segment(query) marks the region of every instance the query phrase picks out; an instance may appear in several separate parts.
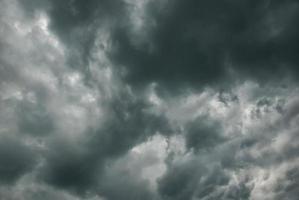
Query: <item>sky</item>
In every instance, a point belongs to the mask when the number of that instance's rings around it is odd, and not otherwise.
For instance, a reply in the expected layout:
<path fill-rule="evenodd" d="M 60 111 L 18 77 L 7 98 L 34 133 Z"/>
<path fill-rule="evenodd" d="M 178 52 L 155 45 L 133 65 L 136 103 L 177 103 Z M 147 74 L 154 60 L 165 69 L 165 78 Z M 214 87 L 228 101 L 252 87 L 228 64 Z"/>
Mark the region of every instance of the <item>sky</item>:
<path fill-rule="evenodd" d="M 216 200 L 297 200 L 299 194 L 299 2 L 294 0 L 68 0 L 0 0 L 0 199 L 7 200 Z"/>

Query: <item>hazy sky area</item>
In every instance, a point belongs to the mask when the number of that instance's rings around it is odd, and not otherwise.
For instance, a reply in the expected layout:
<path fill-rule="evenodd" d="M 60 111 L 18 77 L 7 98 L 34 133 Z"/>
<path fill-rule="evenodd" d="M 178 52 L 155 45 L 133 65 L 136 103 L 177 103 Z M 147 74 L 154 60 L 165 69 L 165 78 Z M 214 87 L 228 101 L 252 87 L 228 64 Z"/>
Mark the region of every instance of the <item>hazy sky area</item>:
<path fill-rule="evenodd" d="M 294 0 L 46 0 L 0 0 L 0 200 L 298 200 L 299 194 L 299 2 Z"/>

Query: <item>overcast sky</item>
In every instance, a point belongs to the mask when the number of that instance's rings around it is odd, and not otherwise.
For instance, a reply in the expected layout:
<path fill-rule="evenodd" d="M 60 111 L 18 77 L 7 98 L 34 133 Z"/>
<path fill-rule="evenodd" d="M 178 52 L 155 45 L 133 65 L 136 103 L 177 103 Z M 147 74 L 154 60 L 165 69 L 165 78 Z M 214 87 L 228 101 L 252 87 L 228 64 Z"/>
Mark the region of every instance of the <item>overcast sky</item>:
<path fill-rule="evenodd" d="M 7 200 L 298 200 L 299 189 L 299 2 L 295 0 L 73 0 L 0 0 L 0 200 Z"/>

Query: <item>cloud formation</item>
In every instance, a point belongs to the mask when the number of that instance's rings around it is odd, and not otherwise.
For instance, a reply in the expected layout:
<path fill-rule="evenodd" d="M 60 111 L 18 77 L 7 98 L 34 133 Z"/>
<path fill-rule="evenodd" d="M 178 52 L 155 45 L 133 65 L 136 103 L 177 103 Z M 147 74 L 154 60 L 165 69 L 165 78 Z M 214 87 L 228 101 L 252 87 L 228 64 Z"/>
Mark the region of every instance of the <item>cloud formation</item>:
<path fill-rule="evenodd" d="M 299 174 L 298 135 L 299 128 L 298 63 L 298 30 L 297 25 L 299 4 L 295 1 L 240 1 L 226 0 L 199 1 L 111 0 L 89 1 L 73 0 L 64 1 L 52 0 L 2 0 L 0 4 L 0 199 L 15 200 L 43 199 L 110 200 L 133 199 L 164 200 L 185 200 L 240 199 L 261 200 L 296 199 L 298 195 Z"/>

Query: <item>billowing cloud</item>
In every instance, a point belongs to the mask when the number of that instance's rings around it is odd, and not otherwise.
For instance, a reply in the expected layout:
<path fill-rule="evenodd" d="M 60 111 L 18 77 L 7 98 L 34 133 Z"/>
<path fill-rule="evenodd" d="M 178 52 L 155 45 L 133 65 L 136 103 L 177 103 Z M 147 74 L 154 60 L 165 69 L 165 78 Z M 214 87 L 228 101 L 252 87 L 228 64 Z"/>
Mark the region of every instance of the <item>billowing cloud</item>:
<path fill-rule="evenodd" d="M 299 111 L 297 56 L 298 29 L 296 23 L 298 16 L 298 3 L 292 0 L 284 1 L 199 1 L 111 0 L 89 1 L 73 0 L 62 1 L 54 0 L 2 0 L 0 4 L 0 199 L 25 200 L 33 199 L 94 200 L 144 199 L 153 200 L 176 200 L 248 199 L 252 200 L 277 199 L 296 200 L 298 193 L 299 175 L 298 171 L 299 163 L 298 121 Z"/>

